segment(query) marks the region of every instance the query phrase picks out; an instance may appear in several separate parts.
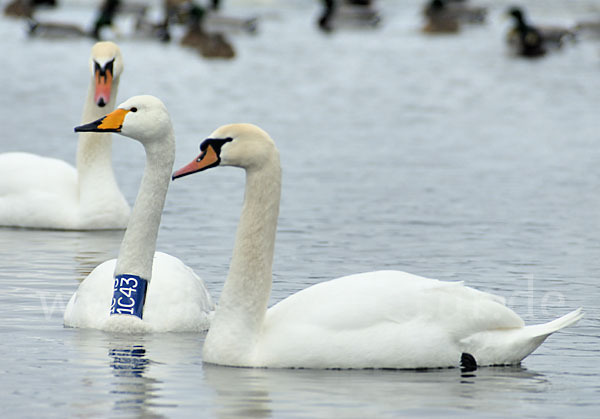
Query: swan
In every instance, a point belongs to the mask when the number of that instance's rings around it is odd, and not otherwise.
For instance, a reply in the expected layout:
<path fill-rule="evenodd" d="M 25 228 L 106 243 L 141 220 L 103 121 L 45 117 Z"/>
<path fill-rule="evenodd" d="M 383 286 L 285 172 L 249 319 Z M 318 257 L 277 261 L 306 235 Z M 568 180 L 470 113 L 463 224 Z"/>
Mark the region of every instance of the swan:
<path fill-rule="evenodd" d="M 272 280 L 272 264 L 280 197 L 281 177 L 279 154 L 273 141 L 266 132 L 251 124 L 233 124 L 218 128 L 201 144 L 199 157 L 173 174 L 174 179 L 217 166 L 236 166 L 246 170 L 245 195 L 229 272 L 203 348 L 203 359 L 206 363 L 244 367 L 310 368 L 386 368 L 399 369 L 453 367 L 462 364 L 479 365 L 516 364 L 528 355 L 552 333 L 577 321 L 583 315 L 579 309 L 546 324 L 526 326 L 520 317 L 504 305 L 502 298 L 464 286 L 461 282 L 445 282 L 398 271 L 377 271 L 351 275 L 313 285 L 290 296 L 267 309 Z"/>
<path fill-rule="evenodd" d="M 76 168 L 59 159 L 22 152 L 0 153 L 0 226 L 70 230 L 122 229 L 126 227 L 131 208 L 117 186 L 111 162 L 112 139 L 110 133 L 102 134 L 80 133 L 78 142 Z M 93 46 L 90 61 L 92 77 L 83 109 L 83 121 L 95 120 L 114 109 L 119 79 L 123 69 L 123 62 L 119 47 L 111 42 L 99 42 Z"/>
<path fill-rule="evenodd" d="M 116 132 L 139 141 L 144 146 L 146 153 L 146 165 L 137 198 L 117 258 L 103 263 L 94 269 L 83 281 L 68 303 L 64 315 L 64 325 L 68 327 L 92 328 L 120 332 L 168 332 L 201 331 L 207 329 L 213 304 L 202 280 L 188 267 L 175 257 L 159 252 L 155 252 L 157 236 L 175 154 L 175 140 L 171 121 L 165 105 L 157 98 L 148 95 L 131 97 L 111 113 L 96 121 L 74 128 L 78 132 Z"/>

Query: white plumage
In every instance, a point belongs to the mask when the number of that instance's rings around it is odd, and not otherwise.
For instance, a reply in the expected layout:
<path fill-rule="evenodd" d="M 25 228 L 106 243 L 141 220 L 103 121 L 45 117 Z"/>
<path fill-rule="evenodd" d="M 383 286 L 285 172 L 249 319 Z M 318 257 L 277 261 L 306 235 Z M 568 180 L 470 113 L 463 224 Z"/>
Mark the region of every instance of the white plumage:
<path fill-rule="evenodd" d="M 110 133 L 100 134 L 80 133 L 79 138 L 76 168 L 61 160 L 29 153 L 13 152 L 0 154 L 0 226 L 9 226 L 30 228 L 72 230 L 121 229 L 126 227 L 130 211 L 129 205 L 120 191 L 115 179 L 111 159 L 112 140 Z M 93 46 L 90 60 L 91 80 L 83 110 L 83 120 L 87 122 L 98 118 L 114 109 L 120 75 L 123 69 L 122 57 L 118 46 L 111 42 L 99 42 Z M 69 135 L 66 129 L 65 136 Z"/>
<path fill-rule="evenodd" d="M 180 260 L 170 255 L 157 251 L 154 257 L 151 281 L 146 296 L 142 321 L 134 316 L 117 315 L 110 317 L 109 310 L 113 293 L 114 275 L 117 259 L 113 259 L 102 263 L 93 270 L 80 285 L 69 301 L 64 316 L 64 324 L 69 327 L 90 328 L 109 331 L 128 332 L 195 332 L 207 330 L 209 325 L 209 313 L 214 309 L 211 298 L 206 289 L 202 280 L 193 271 Z"/>
<path fill-rule="evenodd" d="M 163 103 L 153 96 L 136 96 L 123 103 L 113 112 L 100 120 L 75 128 L 79 131 L 101 132 L 106 131 L 119 132 L 142 143 L 146 152 L 146 165 L 137 198 L 122 242 L 117 260 L 105 262 L 96 268 L 80 285 L 68 304 L 64 316 L 64 326 L 128 332 L 174 332 L 207 330 L 214 305 L 202 281 L 192 270 L 176 258 L 163 253 L 155 252 L 157 236 L 175 154 L 175 141 L 171 120 Z M 136 275 L 148 281 L 142 319 L 128 314 L 110 314 L 115 275 Z"/>
<path fill-rule="evenodd" d="M 467 287 L 460 282 L 445 282 L 396 271 L 378 271 L 352 275 L 310 286 L 267 309 L 272 280 L 271 271 L 280 196 L 281 174 L 278 151 L 267 133 L 252 125 L 236 124 L 219 128 L 201 145 L 202 155 L 174 174 L 175 178 L 220 165 L 238 166 L 246 170 L 246 186 L 244 202 L 229 272 L 203 348 L 203 361 L 210 363 L 233 366 L 258 367 L 337 368 L 426 368 L 459 366 L 464 353 L 473 356 L 478 365 L 516 364 L 538 347 L 548 335 L 577 321 L 582 316 L 580 308 L 551 323 L 527 327 L 518 315 L 505 306 L 502 298 Z"/>

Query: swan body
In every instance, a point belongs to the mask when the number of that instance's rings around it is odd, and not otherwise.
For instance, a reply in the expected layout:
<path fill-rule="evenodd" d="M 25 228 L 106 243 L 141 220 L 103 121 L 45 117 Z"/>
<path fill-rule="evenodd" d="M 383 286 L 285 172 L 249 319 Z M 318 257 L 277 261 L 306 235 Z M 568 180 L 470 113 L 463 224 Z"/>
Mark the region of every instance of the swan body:
<path fill-rule="evenodd" d="M 0 154 L 0 226 L 7 226 L 46 229 L 76 230 L 121 229 L 126 227 L 130 211 L 129 205 L 120 191 L 116 182 L 111 161 L 112 140 L 110 133 L 101 134 L 81 133 L 79 137 L 76 168 L 61 160 L 29 153 L 13 152 Z M 100 42 L 93 45 L 90 63 L 92 77 L 83 111 L 83 121 L 94 120 L 114 109 L 120 75 L 123 69 L 122 57 L 118 46 L 111 42 Z"/>
<path fill-rule="evenodd" d="M 207 315 L 213 308 L 211 299 L 201 279 L 193 271 L 180 260 L 170 255 L 157 251 L 154 255 L 151 284 L 148 288 L 144 305 L 143 320 L 133 316 L 111 316 L 109 312 L 113 291 L 114 275 L 117 259 L 108 260 L 97 266 L 81 284 L 68 303 L 64 316 L 64 324 L 69 327 L 90 328 L 108 331 L 145 333 L 150 332 L 196 332 L 208 329 L 210 319 Z"/>
<path fill-rule="evenodd" d="M 246 191 L 229 273 L 203 349 L 203 360 L 208 363 L 245 367 L 325 368 L 430 368 L 458 366 L 466 353 L 479 365 L 516 364 L 538 347 L 548 335 L 577 321 L 582 316 L 580 308 L 550 323 L 527 327 L 518 315 L 505 306 L 502 298 L 464 286 L 461 282 L 445 282 L 396 271 L 378 271 L 352 275 L 317 284 L 296 293 L 267 309 L 272 280 L 271 273 L 280 195 L 280 167 L 277 149 L 267 133 L 252 125 L 236 124 L 218 128 L 201 146 L 201 156 L 173 174 L 173 179 L 224 164 L 246 169 Z"/>
<path fill-rule="evenodd" d="M 142 143 L 146 152 L 146 165 L 137 198 L 119 252 L 118 258 L 101 264 L 82 282 L 67 306 L 64 316 L 64 326 L 130 332 L 174 332 L 207 330 L 213 303 L 201 279 L 178 259 L 163 253 L 155 252 L 157 236 L 175 154 L 175 140 L 170 118 L 164 104 L 157 98 L 150 96 L 135 96 L 122 104 L 113 112 L 98 120 L 75 128 L 80 132 L 119 132 Z M 145 284 L 145 301 L 143 291 L 127 288 L 126 292 L 117 287 L 120 277 L 135 278 L 135 283 Z M 140 316 L 125 314 L 117 308 L 133 306 L 140 311 Z M 142 298 L 134 304 L 131 295 L 141 293 Z"/>

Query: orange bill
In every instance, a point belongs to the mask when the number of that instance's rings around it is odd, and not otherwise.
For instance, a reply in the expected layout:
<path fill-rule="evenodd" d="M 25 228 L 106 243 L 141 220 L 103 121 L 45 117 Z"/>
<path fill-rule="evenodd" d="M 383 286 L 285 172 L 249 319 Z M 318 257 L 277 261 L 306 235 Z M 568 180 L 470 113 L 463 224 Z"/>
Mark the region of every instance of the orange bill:
<path fill-rule="evenodd" d="M 180 169 L 173 173 L 172 178 L 174 180 L 181 177 L 185 176 L 210 168 L 218 165 L 220 161 L 220 157 L 215 150 L 212 145 L 208 145 L 204 151 L 193 161 L 184 167 Z"/>
<path fill-rule="evenodd" d="M 93 122 L 79 126 L 75 127 L 75 132 L 121 132 L 122 125 L 125 117 L 129 110 L 121 109 L 119 108 L 110 113 L 103 117 Z"/>
<path fill-rule="evenodd" d="M 101 107 L 105 106 L 110 100 L 113 77 L 111 70 L 101 71 L 98 67 L 95 72 L 95 89 L 94 100 L 97 105 Z"/>

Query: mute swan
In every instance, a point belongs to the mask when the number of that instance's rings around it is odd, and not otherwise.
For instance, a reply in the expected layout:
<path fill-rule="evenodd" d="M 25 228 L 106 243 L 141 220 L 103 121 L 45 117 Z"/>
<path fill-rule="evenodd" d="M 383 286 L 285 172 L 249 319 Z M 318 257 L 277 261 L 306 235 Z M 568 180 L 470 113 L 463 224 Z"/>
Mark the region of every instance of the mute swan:
<path fill-rule="evenodd" d="M 157 236 L 175 154 L 175 140 L 170 118 L 166 108 L 160 100 L 151 96 L 135 96 L 120 105 L 115 111 L 96 121 L 74 128 L 78 132 L 116 132 L 139 141 L 144 146 L 146 153 L 146 166 L 131 217 L 120 248 L 118 259 L 105 262 L 95 268 L 81 284 L 68 303 L 64 316 L 65 326 L 128 332 L 202 331 L 208 328 L 210 312 L 213 308 L 213 303 L 201 279 L 177 258 L 155 251 Z"/>
<path fill-rule="evenodd" d="M 444 282 L 397 271 L 378 271 L 352 275 L 314 285 L 288 297 L 267 310 L 272 281 L 271 272 L 281 187 L 279 154 L 272 139 L 260 128 L 246 123 L 222 126 L 202 143 L 200 157 L 173 174 L 173 179 L 216 166 L 237 166 L 246 170 L 245 197 L 229 272 L 203 348 L 203 361 L 214 364 L 248 367 L 353 368 L 418 368 L 458 366 L 461 361 L 476 365 L 516 364 L 538 347 L 548 335 L 577 321 L 582 315 L 579 309 L 547 324 L 526 326 L 518 315 L 504 305 L 502 298 L 467 287 L 460 282 Z"/>
<path fill-rule="evenodd" d="M 110 133 L 102 134 L 80 133 L 77 151 L 77 169 L 61 160 L 29 153 L 13 152 L 0 154 L 0 226 L 8 226 L 47 229 L 76 230 L 122 229 L 126 227 L 130 209 L 116 182 L 111 162 L 112 139 Z M 83 111 L 83 120 L 87 122 L 98 118 L 114 109 L 119 79 L 124 67 L 119 47 L 111 42 L 99 42 L 93 46 L 90 61 L 92 77 Z"/>

